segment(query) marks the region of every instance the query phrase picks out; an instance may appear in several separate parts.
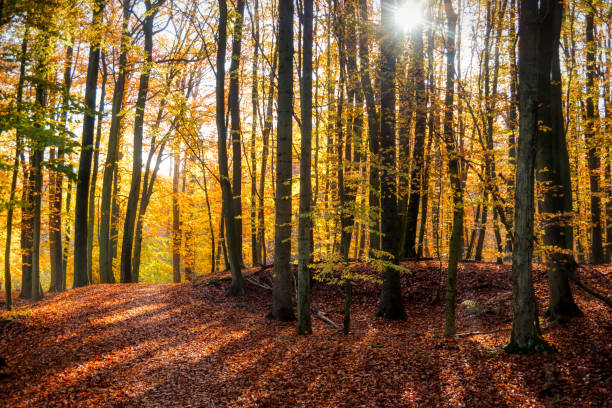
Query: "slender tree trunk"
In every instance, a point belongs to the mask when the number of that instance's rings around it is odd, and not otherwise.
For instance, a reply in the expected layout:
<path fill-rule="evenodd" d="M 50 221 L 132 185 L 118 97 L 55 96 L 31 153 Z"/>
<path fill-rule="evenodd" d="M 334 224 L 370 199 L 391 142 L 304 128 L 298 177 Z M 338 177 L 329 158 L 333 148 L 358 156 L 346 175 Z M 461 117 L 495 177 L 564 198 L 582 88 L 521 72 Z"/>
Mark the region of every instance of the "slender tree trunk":
<path fill-rule="evenodd" d="M 100 55 L 100 39 L 98 36 L 90 45 L 88 69 L 85 92 L 85 101 L 88 111 L 84 116 L 81 146 L 75 203 L 75 215 L 74 272 L 73 288 L 91 284 L 87 271 L 87 218 L 89 191 L 94 138 L 96 95 Z M 94 11 L 92 25 L 97 30 L 103 16 L 103 10 L 106 0 L 97 0 L 94 4 Z"/>
<path fill-rule="evenodd" d="M 182 237 L 180 213 L 179 194 L 180 166 L 181 162 L 180 155 L 180 147 L 181 143 L 179 138 L 176 138 L 174 142 L 173 161 L 174 160 L 172 186 L 172 259 L 173 281 L 175 283 L 180 283 L 181 279 L 181 272 L 180 268 L 181 264 L 181 245 Z"/>
<path fill-rule="evenodd" d="M 458 262 L 462 254 L 464 209 L 463 208 L 463 194 L 459 161 L 453 131 L 453 116 L 455 65 L 455 43 L 454 39 L 457 22 L 457 15 L 453 8 L 451 0 L 444 0 L 448 34 L 446 40 L 447 68 L 444 122 L 444 140 L 447 152 L 449 173 L 453 200 L 453 217 L 452 230 L 449 245 L 449 255 L 446 288 L 445 319 L 445 327 L 444 334 L 449 337 L 454 336 L 456 331 L 455 324 L 456 292 Z"/>
<path fill-rule="evenodd" d="M 292 275 L 290 267 L 291 243 L 291 223 L 292 203 L 291 194 L 292 172 L 292 125 L 293 103 L 293 23 L 294 5 L 292 0 L 280 0 L 279 5 L 278 25 L 279 29 L 278 46 L 279 57 L 278 80 L 277 137 L 276 172 L 276 187 L 275 210 L 276 214 L 275 229 L 274 274 L 272 305 L 268 317 L 275 320 L 286 321 L 295 320 L 292 304 Z"/>
<path fill-rule="evenodd" d="M 135 107 L 134 133 L 133 159 L 131 184 L 126 208 L 121 255 L 121 283 L 133 282 L 132 271 L 132 255 L 134 232 L 135 225 L 141 186 L 142 166 L 142 150 L 144 119 L 145 109 L 149 87 L 150 73 L 152 68 L 153 36 L 153 25 L 155 16 L 159 8 L 161 1 L 156 2 L 156 8 L 152 9 L 150 0 L 145 0 L 145 5 L 147 13 L 143 23 L 144 41 L 144 57 L 143 66 L 140 77 L 139 88 L 137 100 Z"/>
<path fill-rule="evenodd" d="M 95 201 L 96 185 L 98 173 L 99 159 L 99 153 L 105 104 L 106 90 L 106 86 L 108 75 L 104 52 L 101 57 L 103 69 L 98 119 L 94 151 L 92 175 L 91 180 L 89 194 L 88 222 L 87 225 L 87 270 L 90 281 L 93 282 L 92 275 L 93 253 L 93 247 L 95 224 Z"/>
<path fill-rule="evenodd" d="M 297 330 L 298 334 L 308 334 L 312 333 L 310 314 L 311 303 L 310 294 L 310 282 L 311 278 L 309 267 L 312 255 L 311 240 L 311 197 L 312 193 L 311 178 L 312 122 L 312 59 L 313 37 L 313 0 L 304 0 L 303 4 L 304 8 L 303 23 L 304 28 L 303 41 L 303 65 L 301 93 L 300 97 L 301 105 L 301 117 L 302 121 L 301 132 L 300 186 L 298 241 L 298 294 L 297 309 L 298 321 Z"/>
<path fill-rule="evenodd" d="M 104 167 L 100 210 L 99 243 L 99 270 L 101 283 L 114 283 L 112 239 L 111 225 L 112 209 L 112 194 L 115 183 L 113 179 L 116 172 L 117 163 L 119 152 L 119 144 L 123 105 L 127 73 L 127 56 L 130 39 L 128 24 L 130 15 L 130 0 L 124 0 L 123 8 L 122 32 L 118 68 L 118 72 L 113 95 L 112 110 L 107 153 Z"/>
<path fill-rule="evenodd" d="M 425 83 L 422 26 L 414 27 L 413 36 L 413 52 L 411 58 L 414 64 L 414 76 L 415 98 L 414 108 L 415 112 L 415 136 L 412 163 L 410 192 L 406 216 L 406 229 L 404 250 L 404 254 L 408 257 L 414 257 L 418 254 L 415 246 L 416 240 L 418 211 L 422 191 L 427 185 L 423 183 L 424 171 L 424 158 L 425 136 L 427 120 L 426 104 L 427 106 Z"/>
<path fill-rule="evenodd" d="M 23 141 L 21 132 L 16 131 L 16 140 L 15 155 L 11 179 L 11 186 L 8 204 L 6 234 L 4 265 L 5 299 L 5 308 L 10 311 L 12 307 L 12 292 L 11 271 L 10 258 L 11 254 L 12 228 L 13 216 L 15 204 L 15 196 L 17 183 L 17 179 L 19 174 L 20 157 L 23 147 L 22 145 Z M 29 29 L 25 28 L 21 46 L 19 79 L 16 91 L 16 104 L 18 112 L 22 114 L 23 87 L 24 88 L 29 33 Z"/>
<path fill-rule="evenodd" d="M 245 4 L 245 0 L 238 0 L 237 2 L 235 19 L 233 27 L 233 34 L 231 60 L 229 72 L 230 79 L 229 83 L 228 106 L 230 113 L 230 133 L 232 145 L 232 152 L 233 158 L 232 165 L 233 169 L 232 176 L 232 186 L 234 217 L 234 223 L 236 230 L 236 250 L 242 267 L 244 264 L 242 249 L 243 236 L 242 231 L 242 161 L 240 107 L 239 94 L 241 46 L 243 26 L 243 19 Z"/>
<path fill-rule="evenodd" d="M 23 164 L 23 176 L 22 195 L 21 199 L 24 204 L 21 211 L 21 234 L 20 241 L 22 260 L 21 258 L 22 270 L 21 282 L 22 288 L 20 294 L 20 298 L 27 299 L 31 299 L 32 275 L 32 243 L 33 219 L 32 190 L 33 188 L 31 163 L 26 163 L 24 155 L 21 160 Z"/>
<path fill-rule="evenodd" d="M 240 267 L 240 250 L 237 240 L 236 233 L 234 205 L 231 186 L 228 171 L 227 145 L 227 127 L 225 121 L 225 60 L 227 41 L 227 0 L 219 0 L 220 15 L 219 19 L 218 38 L 216 84 L 216 120 L 218 135 L 218 157 L 224 216 L 226 227 L 227 247 L 232 279 L 231 285 L 227 292 L 228 296 L 242 295 L 244 291 L 244 282 Z"/>
<path fill-rule="evenodd" d="M 250 146 L 251 174 L 251 190 L 250 199 L 251 209 L 250 214 L 252 265 L 262 265 L 261 254 L 258 242 L 257 202 L 257 166 L 256 141 L 259 99 L 258 86 L 259 39 L 260 37 L 259 26 L 259 1 L 254 1 L 253 32 L 253 43 L 252 82 L 251 94 L 252 112 L 252 122 Z"/>
<path fill-rule="evenodd" d="M 368 119 L 368 131 L 370 158 L 370 163 L 369 180 L 370 190 L 368 199 L 370 212 L 370 250 L 380 250 L 380 182 L 378 158 L 379 148 L 380 118 L 376 105 L 376 100 L 370 76 L 371 69 L 369 59 L 370 36 L 369 34 L 372 30 L 368 21 L 368 7 L 367 0 L 359 0 L 360 12 L 360 22 L 359 53 L 361 65 L 360 70 L 360 77 L 364 94 Z"/>
<path fill-rule="evenodd" d="M 62 273 L 62 277 L 61 281 L 64 285 L 62 290 L 66 290 L 66 282 L 68 261 L 70 250 L 70 246 L 72 233 L 71 228 L 72 222 L 67 215 L 64 226 L 65 231 L 63 245 Z M 66 200 L 65 213 L 68 214 L 72 213 L 72 194 L 73 190 L 72 183 L 69 179 L 66 186 Z"/>
<path fill-rule="evenodd" d="M 61 172 L 57 172 L 49 171 L 49 235 L 50 257 L 51 280 L 49 290 L 51 292 L 61 292 L 65 287 L 65 281 L 62 283 L 63 269 L 62 228 L 61 210 L 62 208 L 62 192 L 63 176 Z M 72 59 L 73 51 L 72 46 L 68 46 L 66 52 L 66 57 L 64 69 L 64 91 L 61 114 L 61 120 L 64 127 L 67 123 L 67 117 L 68 101 L 71 84 L 72 64 Z M 63 147 L 59 147 L 57 151 L 57 159 L 55 156 L 55 149 L 51 149 L 50 154 L 50 161 L 56 161 L 61 164 L 64 158 Z"/>
<path fill-rule="evenodd" d="M 588 164 L 590 176 L 591 226 L 591 262 L 596 264 L 603 263 L 603 257 L 601 208 L 600 187 L 600 171 L 599 142 L 596 137 L 596 129 L 598 118 L 598 113 L 596 108 L 596 104 L 598 92 L 595 86 L 596 68 L 596 62 L 595 60 L 597 43 L 594 39 L 594 31 L 595 33 L 594 23 L 593 6 L 590 0 L 586 20 L 586 126 L 585 138 L 588 149 Z"/>
<path fill-rule="evenodd" d="M 267 258 L 266 253 L 265 230 L 265 210 L 264 206 L 265 188 L 265 180 L 267 164 L 267 160 L 269 151 L 269 141 L 273 123 L 274 89 L 274 74 L 276 70 L 277 60 L 276 45 L 273 54 L 273 60 L 272 71 L 270 77 L 267 106 L 264 121 L 264 125 L 262 131 L 262 147 L 261 166 L 259 184 L 259 188 L 258 223 L 257 241 L 258 245 L 257 251 L 261 256 L 262 264 L 265 264 Z"/>
<path fill-rule="evenodd" d="M 395 111 L 396 101 L 395 83 L 396 67 L 396 59 L 395 50 L 396 44 L 393 9 L 393 2 L 389 0 L 382 0 L 381 7 L 381 26 L 382 30 L 381 47 L 381 62 L 380 85 L 381 100 L 380 119 L 380 151 L 382 168 L 380 181 L 381 189 L 381 227 L 382 239 L 381 246 L 385 263 L 382 274 L 383 281 L 377 315 L 391 319 L 404 319 L 406 315 L 403 304 L 399 271 L 392 266 L 398 262 L 398 253 L 399 229 L 397 225 L 397 197 L 395 133 L 396 119 Z"/>

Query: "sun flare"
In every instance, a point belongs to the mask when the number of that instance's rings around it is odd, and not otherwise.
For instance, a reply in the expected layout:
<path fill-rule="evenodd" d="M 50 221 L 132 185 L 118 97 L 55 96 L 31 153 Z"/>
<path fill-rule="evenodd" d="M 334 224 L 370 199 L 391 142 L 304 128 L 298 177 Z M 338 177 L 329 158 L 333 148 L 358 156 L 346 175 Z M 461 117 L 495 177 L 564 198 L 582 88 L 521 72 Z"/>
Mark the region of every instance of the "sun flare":
<path fill-rule="evenodd" d="M 418 25 L 422 23 L 423 17 L 423 5 L 420 1 L 416 0 L 407 0 L 403 2 L 403 4 L 399 5 L 396 11 L 395 18 L 396 24 L 400 27 L 405 31 L 411 30 Z"/>

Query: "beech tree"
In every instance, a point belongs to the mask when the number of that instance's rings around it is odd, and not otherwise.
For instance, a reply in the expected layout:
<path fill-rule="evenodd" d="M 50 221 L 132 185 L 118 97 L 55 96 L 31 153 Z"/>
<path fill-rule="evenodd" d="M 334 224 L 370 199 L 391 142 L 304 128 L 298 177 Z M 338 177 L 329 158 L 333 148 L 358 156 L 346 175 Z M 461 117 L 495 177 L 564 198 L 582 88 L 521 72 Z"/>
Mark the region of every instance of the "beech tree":
<path fill-rule="evenodd" d="M 292 276 L 290 266 L 291 244 L 291 211 L 292 155 L 292 126 L 293 104 L 293 20 L 294 8 L 292 0 L 280 0 L 278 11 L 278 97 L 277 120 L 276 188 L 275 209 L 274 266 L 274 280 L 271 310 L 268 317 L 275 320 L 286 321 L 295 319 L 292 303 Z"/>
<path fill-rule="evenodd" d="M 88 70 L 85 93 L 85 100 L 88 111 L 84 116 L 79 165 L 75 203 L 75 223 L 74 232 L 75 236 L 74 263 L 74 274 L 73 287 L 85 286 L 91 283 L 87 271 L 87 219 L 89 192 L 89 186 L 91 174 L 91 164 L 93 153 L 93 148 L 95 125 L 95 114 L 97 83 L 99 70 L 100 52 L 99 36 L 90 46 Z M 96 30 L 99 26 L 106 0 L 97 0 L 94 5 L 92 25 Z"/>
<path fill-rule="evenodd" d="M 402 319 L 406 318 L 401 293 L 401 284 L 399 271 L 393 266 L 398 263 L 398 243 L 399 233 L 397 224 L 396 165 L 395 133 L 396 117 L 396 94 L 395 90 L 396 56 L 395 51 L 396 36 L 393 21 L 393 1 L 383 0 L 381 4 L 381 26 L 383 31 L 381 41 L 381 61 L 380 84 L 381 103 L 380 112 L 380 143 L 381 169 L 380 185 L 381 191 L 381 248 L 384 253 L 385 263 L 382 274 L 383 281 L 377 315 L 392 319 Z"/>

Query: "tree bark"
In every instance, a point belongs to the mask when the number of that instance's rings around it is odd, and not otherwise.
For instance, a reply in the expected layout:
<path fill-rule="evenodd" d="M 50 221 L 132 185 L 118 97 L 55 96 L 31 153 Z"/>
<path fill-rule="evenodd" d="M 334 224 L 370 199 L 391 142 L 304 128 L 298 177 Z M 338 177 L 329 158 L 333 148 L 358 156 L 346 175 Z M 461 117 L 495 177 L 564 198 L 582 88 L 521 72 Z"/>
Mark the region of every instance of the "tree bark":
<path fill-rule="evenodd" d="M 414 75 L 415 101 L 414 105 L 415 117 L 415 135 L 412 159 L 412 166 L 410 178 L 410 192 L 406 215 L 406 225 L 404 251 L 405 256 L 413 258 L 417 255 L 417 251 L 415 247 L 417 230 L 417 221 L 422 188 L 423 189 L 427 187 L 423 182 L 424 168 L 424 158 L 425 136 L 427 120 L 427 105 L 425 84 L 422 27 L 419 23 L 412 33 L 413 51 L 411 58 L 414 65 L 413 71 Z"/>
<path fill-rule="evenodd" d="M 367 0 L 359 0 L 360 12 L 360 18 L 359 25 L 360 29 L 359 46 L 359 53 L 361 65 L 360 70 L 360 77 L 365 100 L 368 119 L 368 132 L 370 159 L 369 181 L 370 189 L 368 200 L 369 205 L 371 226 L 370 231 L 370 251 L 380 250 L 380 186 L 379 163 L 378 157 L 379 149 L 380 117 L 377 109 L 375 96 L 370 76 L 370 62 L 369 58 L 370 36 L 370 32 L 372 29 L 368 20 L 368 7 Z"/>
<path fill-rule="evenodd" d="M 134 132 L 133 160 L 131 184 L 126 209 L 124 224 L 121 258 L 121 283 L 134 282 L 132 275 L 132 254 L 135 225 L 141 186 L 142 168 L 142 150 L 144 117 L 149 87 L 150 73 L 152 68 L 153 36 L 153 25 L 155 16 L 164 0 L 158 0 L 153 8 L 150 0 L 145 0 L 146 16 L 143 23 L 144 41 L 144 58 L 142 70 L 140 76 L 138 95 L 135 107 Z"/>
<path fill-rule="evenodd" d="M 301 129 L 300 187 L 298 238 L 298 283 L 297 306 L 297 333 L 303 335 L 312 333 L 310 314 L 311 304 L 310 283 L 311 277 L 309 266 L 312 257 L 311 238 L 312 223 L 311 218 L 311 197 L 312 193 L 311 178 L 312 122 L 312 59 L 313 37 L 313 0 L 304 0 L 303 29 L 303 51 L 302 82 L 300 99 L 302 124 Z"/>
<path fill-rule="evenodd" d="M 459 159 L 455 143 L 453 128 L 453 115 L 455 66 L 455 43 L 454 39 L 457 22 L 457 15 L 453 8 L 451 0 L 444 0 L 448 34 L 446 39 L 447 65 L 446 88 L 444 118 L 444 140 L 448 157 L 448 164 L 453 202 L 453 219 L 452 230 L 449 245 L 449 255 L 446 288 L 445 319 L 445 327 L 444 332 L 445 336 L 452 337 L 456 332 L 455 323 L 456 291 L 458 262 L 462 254 L 463 236 L 463 220 L 464 216 L 463 201 L 463 189 L 461 180 Z"/>
<path fill-rule="evenodd" d="M 240 267 L 240 250 L 237 242 L 233 199 L 231 186 L 228 173 L 227 142 L 227 127 L 225 121 L 225 60 L 227 41 L 227 0 L 219 0 L 220 15 L 219 19 L 218 38 L 216 84 L 216 121 L 218 136 L 218 156 L 223 205 L 228 256 L 232 277 L 232 283 L 226 295 L 235 296 L 244 294 L 244 282 Z"/>
<path fill-rule="evenodd" d="M 588 11 L 586 18 L 586 124 L 585 139 L 588 149 L 588 163 L 590 183 L 591 219 L 591 262 L 596 264 L 603 263 L 603 257 L 600 186 L 600 170 L 599 143 L 596 137 L 596 129 L 598 118 L 598 112 L 596 108 L 596 104 L 598 92 L 595 86 L 596 68 L 596 63 L 595 59 L 597 48 L 597 43 L 594 38 L 595 31 L 594 24 L 594 15 L 593 11 L 595 6 L 589 1 Z"/>
<path fill-rule="evenodd" d="M 98 119 L 94 151 L 92 175 L 91 179 L 89 195 L 89 200 L 87 234 L 87 270 L 90 281 L 93 282 L 92 277 L 93 253 L 93 248 L 95 224 L 95 207 L 96 185 L 98 173 L 100 146 L 104 113 L 106 92 L 106 85 L 108 76 L 108 72 L 104 52 L 101 57 L 103 69 Z"/>
<path fill-rule="evenodd" d="M 122 30 L 118 68 L 118 72 L 113 95 L 112 110 L 107 153 L 104 168 L 100 208 L 99 255 L 100 283 L 114 283 L 112 239 L 111 229 L 112 195 L 114 184 L 113 180 L 116 170 L 119 151 L 119 143 L 121 124 L 127 72 L 127 56 L 129 44 L 131 40 L 128 29 L 130 13 L 130 0 L 123 0 L 123 13 Z"/>
<path fill-rule="evenodd" d="M 542 56 L 538 55 L 538 45 L 543 31 L 547 28 L 540 21 L 544 9 L 552 5 L 553 0 L 547 0 L 540 5 L 538 0 L 521 1 L 519 25 L 519 132 L 517 156 L 513 252 L 512 269 L 513 299 L 513 322 L 510 342 L 506 347 L 507 352 L 526 352 L 539 351 L 547 347 L 546 342 L 542 339 L 538 319 L 538 308 L 533 285 L 532 267 L 533 247 L 534 185 L 534 168 L 536 143 L 537 139 L 540 102 L 538 96 L 539 81 L 549 81 L 549 72 L 540 72 Z"/>
<path fill-rule="evenodd" d="M 383 281 L 377 315 L 391 319 L 405 319 L 406 315 L 403 304 L 399 271 L 393 267 L 398 261 L 398 247 L 399 229 L 397 225 L 397 199 L 395 131 L 396 121 L 395 109 L 396 103 L 395 81 L 396 71 L 396 44 L 393 9 L 394 2 L 390 0 L 382 0 L 381 7 L 381 27 L 383 31 L 381 41 L 381 61 L 380 84 L 381 103 L 380 114 L 380 153 L 382 166 L 380 183 L 381 187 L 381 231 L 382 237 L 381 248 L 384 253 L 384 263 L 382 275 Z"/>
<path fill-rule="evenodd" d="M 62 203 L 62 195 L 63 173 L 50 171 L 49 174 L 49 236 L 51 280 L 49 290 L 51 292 L 59 292 L 65 290 L 65 278 L 63 274 L 62 226 L 62 219 L 61 215 Z M 64 92 L 61 113 L 61 119 L 63 127 L 67 125 L 67 114 L 69 93 L 71 87 L 72 59 L 73 51 L 72 46 L 68 46 L 66 52 L 66 58 L 64 68 Z M 57 158 L 54 157 L 56 149 L 52 149 L 50 153 L 50 161 L 56 160 L 61 165 L 64 157 L 63 145 L 57 149 Z"/>
<path fill-rule="evenodd" d="M 279 57 L 278 76 L 277 140 L 276 171 L 276 189 L 275 208 L 276 214 L 275 227 L 274 276 L 272 304 L 268 317 L 275 320 L 286 321 L 295 320 L 292 304 L 292 275 L 290 267 L 291 245 L 291 227 L 292 199 L 291 195 L 292 171 L 292 126 L 293 104 L 293 22 L 294 6 L 292 0 L 280 0 L 279 5 L 278 25 L 279 29 L 278 46 Z"/>
<path fill-rule="evenodd" d="M 239 91 L 240 75 L 241 46 L 243 26 L 243 19 L 245 4 L 245 0 L 237 0 L 236 15 L 233 27 L 233 34 L 231 60 L 229 72 L 230 79 L 229 83 L 228 106 L 230 113 L 230 132 L 232 147 L 232 154 L 233 158 L 232 165 L 233 169 L 232 174 L 232 188 L 234 216 L 234 225 L 236 229 L 236 250 L 242 267 L 244 264 L 242 249 L 243 240 L 242 227 L 242 166 L 241 131 Z"/>
<path fill-rule="evenodd" d="M 84 116 L 79 165 L 75 203 L 75 214 L 74 231 L 75 235 L 74 250 L 74 274 L 73 287 L 85 286 L 91 283 L 87 272 L 87 218 L 90 180 L 94 138 L 96 95 L 100 55 L 100 36 L 98 35 L 90 45 L 88 69 L 85 92 L 85 101 L 88 111 Z M 106 0 L 95 0 L 92 24 L 97 31 L 101 21 Z"/>
<path fill-rule="evenodd" d="M 173 160 L 174 164 L 173 168 L 172 189 L 172 260 L 173 282 L 176 283 L 180 283 L 181 279 L 181 247 L 182 237 L 180 213 L 179 192 L 180 168 L 181 168 L 180 147 L 181 143 L 179 138 L 176 138 L 174 142 Z"/>
<path fill-rule="evenodd" d="M 563 120 L 561 79 L 559 55 L 559 41 L 564 8 L 556 4 L 550 13 L 549 22 L 551 29 L 543 32 L 538 54 L 541 58 L 541 73 L 549 75 L 540 82 L 538 90 L 542 104 L 541 115 L 543 125 L 537 136 L 536 168 L 538 180 L 543 197 L 539 203 L 540 214 L 543 218 L 545 255 L 547 272 L 549 281 L 550 300 L 548 314 L 551 319 L 562 321 L 582 313 L 573 299 L 568 275 L 574 267 L 575 263 L 572 253 L 573 249 L 573 234 L 570 216 L 572 209 L 571 173 Z"/>

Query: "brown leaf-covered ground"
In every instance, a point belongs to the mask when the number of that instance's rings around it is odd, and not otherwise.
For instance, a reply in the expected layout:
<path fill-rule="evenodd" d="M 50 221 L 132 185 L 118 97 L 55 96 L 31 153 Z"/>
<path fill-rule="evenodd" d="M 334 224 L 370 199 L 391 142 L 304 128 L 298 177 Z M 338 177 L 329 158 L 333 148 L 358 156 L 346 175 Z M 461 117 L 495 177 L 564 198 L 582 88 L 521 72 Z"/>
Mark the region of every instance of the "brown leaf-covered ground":
<path fill-rule="evenodd" d="M 13 407 L 80 406 L 105 407 L 274 407 L 297 406 L 320 407 L 549 407 L 611 407 L 612 363 L 612 312 L 576 288 L 576 300 L 586 315 L 565 325 L 545 328 L 545 339 L 560 351 L 553 355 L 507 355 L 500 349 L 508 340 L 511 321 L 511 291 L 508 265 L 466 263 L 460 266 L 457 327 L 459 333 L 492 332 L 458 337 L 447 341 L 442 337 L 443 305 L 435 300 L 440 278 L 439 263 L 430 260 L 405 264 L 414 273 L 404 278 L 404 293 L 408 320 L 399 322 L 374 317 L 378 291 L 377 284 L 363 283 L 355 285 L 352 334 L 344 336 L 325 323 L 313 319 L 313 336 L 296 337 L 294 323 L 281 323 L 265 319 L 270 303 L 270 292 L 249 282 L 247 296 L 227 299 L 222 295 L 229 282 L 201 280 L 201 284 L 137 285 L 97 285 L 48 296 L 36 305 L 22 303 L 8 316 L 13 319 L 0 330 L 0 356 L 4 356 L 9 366 L 0 380 L 0 406 Z M 342 322 L 342 289 L 317 283 L 313 293 L 313 306 L 328 313 L 330 320 Z M 585 282 L 610 296 L 609 267 L 589 267 L 576 272 Z M 544 274 L 538 268 L 535 278 L 542 313 L 546 304 L 547 288 Z M 544 394 L 545 364 L 557 373 L 558 384 Z M 269 279 L 269 270 L 254 275 L 261 283 Z"/>

